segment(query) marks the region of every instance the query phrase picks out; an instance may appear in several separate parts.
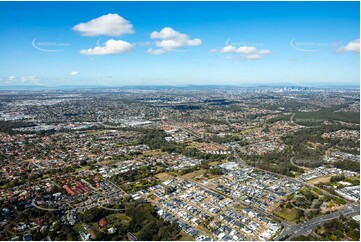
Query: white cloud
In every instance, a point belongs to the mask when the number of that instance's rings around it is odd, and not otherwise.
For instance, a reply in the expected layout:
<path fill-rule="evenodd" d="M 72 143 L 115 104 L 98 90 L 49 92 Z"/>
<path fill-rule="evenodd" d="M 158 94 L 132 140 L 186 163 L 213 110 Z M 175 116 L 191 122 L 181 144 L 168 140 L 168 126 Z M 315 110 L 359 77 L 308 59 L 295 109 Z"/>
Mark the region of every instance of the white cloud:
<path fill-rule="evenodd" d="M 226 46 L 219 51 L 222 53 L 231 53 L 248 54 L 253 53 L 257 51 L 257 48 L 253 46 L 244 46 L 238 47 L 238 48 L 232 45 L 228 45 Z"/>
<path fill-rule="evenodd" d="M 174 39 L 179 38 L 180 35 L 184 35 L 182 36 L 185 37 L 184 34 L 181 34 L 173 29 L 169 27 L 165 27 L 159 32 L 155 31 L 151 33 L 150 37 L 153 39 Z"/>
<path fill-rule="evenodd" d="M 15 81 L 17 79 L 16 76 L 10 75 L 8 79 L 10 81 Z"/>
<path fill-rule="evenodd" d="M 73 71 L 69 73 L 69 75 L 74 76 L 80 75 L 79 74 L 79 72 L 77 71 Z"/>
<path fill-rule="evenodd" d="M 111 39 L 106 42 L 104 46 L 96 46 L 95 48 L 85 49 L 80 51 L 81 54 L 90 55 L 103 55 L 118 54 L 128 52 L 132 50 L 133 49 L 133 45 L 125 41 L 119 40 L 115 40 Z"/>
<path fill-rule="evenodd" d="M 147 51 L 148 54 L 156 55 L 160 55 L 166 53 L 166 50 L 164 49 L 155 49 L 149 48 Z"/>
<path fill-rule="evenodd" d="M 81 35 L 88 36 L 97 36 L 101 35 L 112 36 L 121 36 L 119 35 L 134 33 L 133 26 L 130 22 L 117 14 L 113 14 L 109 13 L 109 14 L 93 19 L 85 23 L 80 23 L 71 28 L 76 31 L 80 32 Z"/>
<path fill-rule="evenodd" d="M 151 42 L 147 42 L 149 41 L 145 42 L 138 42 L 132 44 L 135 46 L 147 46 L 151 45 Z"/>
<path fill-rule="evenodd" d="M 182 47 L 189 46 L 197 46 L 202 44 L 202 43 L 201 39 L 197 38 L 193 39 L 190 39 L 188 35 L 180 33 L 169 27 L 165 27 L 160 31 L 159 32 L 155 31 L 151 33 L 150 37 L 153 39 L 158 39 L 155 44 L 160 49 L 149 49 L 148 48 L 147 53 L 152 54 L 163 54 L 167 52 L 171 52 L 175 49 Z"/>
<path fill-rule="evenodd" d="M 257 47 L 253 46 L 246 46 L 248 45 L 237 47 L 233 45 L 229 44 L 219 50 L 215 49 L 208 50 L 212 53 L 216 53 L 218 52 L 224 54 L 235 54 L 240 58 L 233 58 L 227 55 L 227 59 L 237 59 L 252 60 L 256 60 L 263 59 L 265 55 L 268 55 L 272 53 L 271 51 L 266 49 L 262 50 L 258 50 Z"/>
<path fill-rule="evenodd" d="M 340 52 L 351 52 L 360 53 L 360 39 L 355 39 L 357 40 L 354 40 L 350 42 L 345 46 L 340 47 L 338 50 Z"/>
<path fill-rule="evenodd" d="M 25 76 L 17 77 L 13 75 L 10 75 L 8 78 L 8 82 L 19 82 L 24 83 L 33 82 L 40 81 L 38 80 L 40 79 L 35 76 L 29 75 L 31 76 Z"/>

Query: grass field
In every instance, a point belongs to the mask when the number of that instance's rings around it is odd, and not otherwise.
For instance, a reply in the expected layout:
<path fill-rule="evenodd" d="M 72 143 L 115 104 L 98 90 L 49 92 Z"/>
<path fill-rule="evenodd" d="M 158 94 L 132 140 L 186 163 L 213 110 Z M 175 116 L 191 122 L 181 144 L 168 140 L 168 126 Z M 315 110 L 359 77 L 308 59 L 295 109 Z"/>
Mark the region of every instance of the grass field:
<path fill-rule="evenodd" d="M 187 147 L 190 148 L 197 148 L 201 146 L 202 144 L 203 143 L 195 142 L 191 142 L 189 143 L 188 143 Z"/>
<path fill-rule="evenodd" d="M 200 175 L 204 175 L 206 171 L 203 169 L 201 169 L 190 173 L 188 173 L 182 176 L 183 178 L 188 179 L 194 179 L 195 177 L 199 177 Z"/>
<path fill-rule="evenodd" d="M 221 162 L 213 161 L 215 162 L 210 162 L 209 165 L 211 166 L 215 166 L 219 164 Z"/>
<path fill-rule="evenodd" d="M 298 210 L 294 208 L 282 208 L 280 207 L 273 211 L 275 215 L 280 217 L 292 223 L 297 223 L 300 217 L 300 215 L 299 210 Z"/>

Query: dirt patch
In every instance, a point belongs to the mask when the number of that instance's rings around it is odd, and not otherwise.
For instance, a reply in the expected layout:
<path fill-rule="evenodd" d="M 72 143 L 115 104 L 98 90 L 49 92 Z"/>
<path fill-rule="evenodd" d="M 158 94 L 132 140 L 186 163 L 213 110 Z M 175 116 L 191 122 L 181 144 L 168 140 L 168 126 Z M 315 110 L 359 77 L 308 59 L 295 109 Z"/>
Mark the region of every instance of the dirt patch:
<path fill-rule="evenodd" d="M 338 205 L 331 201 L 332 202 L 327 202 L 325 205 L 327 206 L 322 207 L 321 210 L 322 213 L 330 212 L 334 212 L 335 211 L 340 210 L 346 207 L 346 205 Z"/>
<path fill-rule="evenodd" d="M 160 173 L 154 176 L 163 182 L 164 181 L 169 180 L 174 178 L 175 177 L 165 172 L 161 173 Z"/>
<path fill-rule="evenodd" d="M 321 183 L 329 183 L 331 178 L 334 175 L 328 175 L 326 176 L 322 176 L 308 181 L 307 183 L 314 185 Z"/>

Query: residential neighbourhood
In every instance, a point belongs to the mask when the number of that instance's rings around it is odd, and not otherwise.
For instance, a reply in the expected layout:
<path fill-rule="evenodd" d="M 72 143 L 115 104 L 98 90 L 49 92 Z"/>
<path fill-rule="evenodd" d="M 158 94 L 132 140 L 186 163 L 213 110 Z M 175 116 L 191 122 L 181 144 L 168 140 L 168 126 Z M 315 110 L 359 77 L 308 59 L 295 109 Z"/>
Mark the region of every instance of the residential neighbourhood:
<path fill-rule="evenodd" d="M 326 92 L 298 89 L 242 90 L 243 98 L 239 99 L 238 91 L 231 89 L 219 94 L 216 90 L 167 90 L 157 93 L 130 89 L 131 95 L 107 89 L 101 99 L 85 91 L 72 91 L 64 98 L 66 91 L 46 93 L 45 99 L 39 100 L 36 94 L 30 96 L 33 103 L 19 94 L 14 96 L 13 105 L 3 104 L 4 109 L 1 113 L 3 125 L 0 133 L 1 169 L 1 238 L 11 240 L 59 239 L 60 233 L 75 240 L 96 240 L 116 238 L 125 240 L 143 238 L 145 232 L 130 226 L 139 216 L 153 210 L 148 216 L 169 228 L 177 239 L 205 241 L 210 240 L 231 241 L 238 240 L 276 240 L 297 235 L 296 228 L 319 217 L 328 216 L 335 218 L 341 213 L 349 217 L 357 215 L 360 200 L 359 185 L 358 124 L 332 119 L 325 123 L 322 130 L 305 126 L 297 116 L 308 110 L 316 110 L 326 104 L 316 102 L 320 95 L 333 107 L 335 96 L 351 95 L 356 97 L 358 93 L 351 91 L 330 90 Z M 312 100 L 295 109 L 289 104 L 288 98 L 294 96 L 301 100 L 303 95 L 316 95 Z M 246 100 L 252 97 L 262 104 L 255 107 Z M 81 112 L 73 105 L 80 101 L 87 112 Z M 230 97 L 230 102 L 238 101 L 240 105 L 224 104 L 225 96 Z M 278 99 L 263 99 L 264 94 L 273 95 Z M 171 92 L 173 101 L 162 101 Z M 3 103 L 9 97 L 0 92 Z M 351 105 L 355 101 L 344 101 L 344 106 Z M 117 101 L 123 98 L 127 99 L 127 104 Z M 99 106 L 94 108 L 92 100 L 96 100 Z M 109 102 L 118 108 L 109 108 Z M 270 108 L 276 104 L 282 108 Z M 14 111 L 22 107 L 21 113 Z M 193 108 L 195 101 L 199 107 Z"/>

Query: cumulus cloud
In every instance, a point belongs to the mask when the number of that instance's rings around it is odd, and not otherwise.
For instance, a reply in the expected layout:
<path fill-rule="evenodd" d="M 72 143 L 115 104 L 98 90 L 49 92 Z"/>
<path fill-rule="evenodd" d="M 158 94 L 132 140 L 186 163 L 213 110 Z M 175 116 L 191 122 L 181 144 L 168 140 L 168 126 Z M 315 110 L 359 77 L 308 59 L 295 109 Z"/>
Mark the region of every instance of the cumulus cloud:
<path fill-rule="evenodd" d="M 118 54 L 128 52 L 132 50 L 133 49 L 133 45 L 125 41 L 119 40 L 115 40 L 111 39 L 106 42 L 104 46 L 96 46 L 95 48 L 85 49 L 80 51 L 81 54 L 88 55 L 103 55 Z"/>
<path fill-rule="evenodd" d="M 355 39 L 357 40 L 354 40 L 350 42 L 345 46 L 340 47 L 338 50 L 338 52 L 351 52 L 360 53 L 360 39 Z"/>
<path fill-rule="evenodd" d="M 272 53 L 271 51 L 266 49 L 262 50 L 258 50 L 257 47 L 253 46 L 246 46 L 248 45 L 238 47 L 229 44 L 219 50 L 215 49 L 211 49 L 209 52 L 213 53 L 217 53 L 218 52 L 224 54 L 236 54 L 241 58 L 236 58 L 236 59 L 255 60 L 263 59 L 265 55 L 268 55 Z M 229 59 L 233 59 L 235 58 L 227 58 Z"/>
<path fill-rule="evenodd" d="M 79 74 L 79 72 L 77 71 L 73 71 L 69 73 L 69 75 L 74 76 L 80 75 Z"/>
<path fill-rule="evenodd" d="M 119 35 L 134 33 L 133 25 L 127 20 L 117 14 L 113 14 L 109 13 L 109 14 L 101 16 L 97 18 L 91 20 L 85 23 L 80 23 L 71 28 L 75 31 L 79 31 L 81 35 L 88 36 L 97 36 L 101 35 L 112 36 L 121 36 Z"/>
<path fill-rule="evenodd" d="M 202 43 L 201 39 L 197 38 L 193 39 L 190 39 L 188 35 L 178 32 L 173 29 L 169 27 L 165 27 L 160 31 L 159 32 L 155 31 L 151 33 L 150 37 L 153 39 L 157 39 L 155 45 L 160 48 L 158 49 L 153 49 L 151 48 L 147 50 L 147 53 L 152 54 L 157 54 L 155 55 L 163 54 L 168 52 L 172 52 L 173 50 L 181 47 L 190 46 L 197 46 L 202 44 Z"/>

